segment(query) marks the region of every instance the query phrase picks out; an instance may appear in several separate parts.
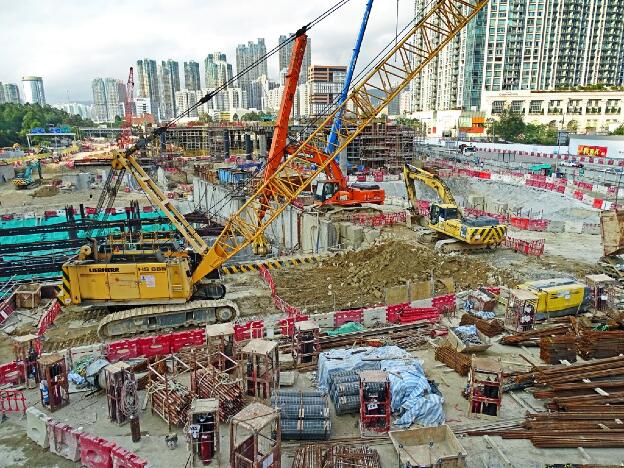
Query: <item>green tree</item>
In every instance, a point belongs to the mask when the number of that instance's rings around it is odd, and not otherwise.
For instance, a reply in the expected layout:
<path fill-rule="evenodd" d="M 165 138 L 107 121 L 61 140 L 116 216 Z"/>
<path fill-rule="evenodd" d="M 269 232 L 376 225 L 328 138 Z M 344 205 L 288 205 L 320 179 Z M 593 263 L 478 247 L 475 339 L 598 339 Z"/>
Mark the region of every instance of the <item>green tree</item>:
<path fill-rule="evenodd" d="M 0 105 L 0 147 L 12 146 L 15 142 L 24 145 L 27 143 L 26 136 L 32 128 L 39 127 L 46 128 L 51 125 L 65 125 L 70 126 L 74 132 L 77 127 L 86 126 L 93 126 L 94 124 L 91 120 L 83 119 L 77 115 L 71 115 L 62 110 L 54 108 L 50 106 L 41 106 L 38 104 L 24 104 L 6 103 Z"/>
<path fill-rule="evenodd" d="M 497 137 L 507 141 L 516 141 L 525 132 L 526 128 L 523 118 L 521 114 L 515 113 L 508 109 L 505 109 L 500 115 L 499 119 L 493 122 L 489 132 L 495 137 Z"/>
<path fill-rule="evenodd" d="M 611 133 L 611 135 L 617 135 L 624 136 L 624 124 L 623 124 Z"/>
<path fill-rule="evenodd" d="M 258 113 L 254 111 L 253 111 L 243 115 L 240 120 L 245 121 L 260 121 L 262 116 Z"/>
<path fill-rule="evenodd" d="M 199 120 L 200 122 L 209 123 L 213 122 L 213 119 L 209 114 L 205 113 L 199 113 Z"/>

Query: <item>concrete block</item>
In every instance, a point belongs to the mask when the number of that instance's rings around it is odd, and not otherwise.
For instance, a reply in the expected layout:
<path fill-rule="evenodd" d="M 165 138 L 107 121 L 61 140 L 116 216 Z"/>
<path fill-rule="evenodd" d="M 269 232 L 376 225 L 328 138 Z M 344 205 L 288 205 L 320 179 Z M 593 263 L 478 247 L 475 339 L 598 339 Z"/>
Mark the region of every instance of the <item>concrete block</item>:
<path fill-rule="evenodd" d="M 371 244 L 382 234 L 379 230 L 370 228 L 366 228 L 363 233 L 364 235 L 364 242 Z"/>
<path fill-rule="evenodd" d="M 39 409 L 30 406 L 26 411 L 27 421 L 27 436 L 34 442 L 43 448 L 49 448 L 48 421 L 52 419 Z"/>
<path fill-rule="evenodd" d="M 79 439 L 83 431 L 80 429 L 75 429 L 65 424 L 57 422 L 53 420 L 48 420 L 48 430 L 49 448 L 51 452 L 75 462 L 80 460 L 80 448 Z"/>
<path fill-rule="evenodd" d="M 582 233 L 583 228 L 583 224 L 582 222 L 578 222 L 566 221 L 565 224 L 565 232 L 572 233 L 578 233 L 578 234 Z"/>
<path fill-rule="evenodd" d="M 288 352 L 288 353 L 279 353 L 280 369 L 283 370 L 289 370 L 294 369 L 294 359 L 292 353 Z"/>
<path fill-rule="evenodd" d="M 329 329 L 333 329 L 335 321 L 334 320 L 334 314 L 330 312 L 331 313 L 315 314 L 310 316 L 310 320 L 312 320 L 321 328 Z"/>
<path fill-rule="evenodd" d="M 296 382 L 298 376 L 298 372 L 296 371 L 288 371 L 286 372 L 280 372 L 280 374 L 279 383 L 280 387 L 287 387 L 294 386 Z"/>
<path fill-rule="evenodd" d="M 387 312 L 386 307 L 377 307 L 375 308 L 365 309 L 363 312 L 363 322 L 362 322 L 365 327 L 372 327 L 381 324 L 387 323 Z"/>
<path fill-rule="evenodd" d="M 386 289 L 386 304 L 391 305 L 400 304 L 409 302 L 409 289 L 407 285 L 399 286 L 391 287 Z"/>
<path fill-rule="evenodd" d="M 547 232 L 553 232 L 558 233 L 565 232 L 566 224 L 564 221 L 553 221 L 551 220 L 548 225 L 546 229 Z"/>
<path fill-rule="evenodd" d="M 364 239 L 364 230 L 363 226 L 354 225 L 350 223 L 346 230 L 346 238 L 353 246 L 357 248 L 361 244 Z"/>
<path fill-rule="evenodd" d="M 94 344 L 76 347 L 67 349 L 65 355 L 69 367 L 72 368 L 77 361 L 86 356 L 104 356 L 105 352 L 105 346 L 102 342 L 98 344 Z"/>

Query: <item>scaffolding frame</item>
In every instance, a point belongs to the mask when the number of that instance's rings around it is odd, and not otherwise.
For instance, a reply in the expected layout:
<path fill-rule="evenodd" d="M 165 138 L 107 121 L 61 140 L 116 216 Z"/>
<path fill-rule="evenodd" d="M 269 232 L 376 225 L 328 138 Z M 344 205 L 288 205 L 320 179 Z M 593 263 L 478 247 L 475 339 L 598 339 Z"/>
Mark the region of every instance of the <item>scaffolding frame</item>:
<path fill-rule="evenodd" d="M 294 359 L 295 367 L 308 366 L 312 366 L 317 364 L 319 355 L 321 350 L 320 341 L 320 328 L 314 321 L 306 320 L 307 321 L 295 322 L 294 329 L 292 351 Z"/>
<path fill-rule="evenodd" d="M 265 400 L 269 399 L 274 388 L 279 387 L 279 355 L 277 343 L 262 339 L 251 339 L 241 351 L 241 366 L 244 372 L 243 381 L 243 388 L 246 396 Z"/>
<path fill-rule="evenodd" d="M 281 468 L 281 430 L 279 410 L 258 402 L 253 402 L 233 417 L 230 426 L 230 467 L 235 468 Z"/>
<path fill-rule="evenodd" d="M 502 367 L 500 359 L 496 360 L 491 358 L 476 357 L 473 354 L 469 380 L 469 396 L 468 416 L 472 416 L 490 418 L 499 418 L 502 401 Z"/>
<path fill-rule="evenodd" d="M 68 405 L 70 401 L 68 387 L 68 371 L 65 357 L 58 354 L 52 354 L 38 358 L 39 375 L 41 379 L 40 382 L 40 399 L 42 406 L 46 407 L 50 412 L 54 412 Z M 46 397 L 47 390 L 47 403 L 45 403 Z"/>
<path fill-rule="evenodd" d="M 13 347 L 16 364 L 22 368 L 25 381 L 26 388 L 31 389 L 36 388 L 36 384 L 40 382 L 38 363 L 38 359 L 41 347 L 40 336 L 29 334 L 28 335 L 18 336 L 13 338 Z"/>

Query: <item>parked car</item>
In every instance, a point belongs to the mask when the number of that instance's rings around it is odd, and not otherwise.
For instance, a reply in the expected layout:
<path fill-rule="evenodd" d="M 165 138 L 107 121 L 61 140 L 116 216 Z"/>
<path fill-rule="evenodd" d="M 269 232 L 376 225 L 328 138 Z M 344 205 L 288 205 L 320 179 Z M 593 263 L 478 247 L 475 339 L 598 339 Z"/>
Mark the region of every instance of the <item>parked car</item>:
<path fill-rule="evenodd" d="M 562 161 L 561 164 L 562 166 L 566 167 L 583 168 L 584 166 L 585 165 L 580 162 L 575 160 L 569 160 L 565 161 Z"/>

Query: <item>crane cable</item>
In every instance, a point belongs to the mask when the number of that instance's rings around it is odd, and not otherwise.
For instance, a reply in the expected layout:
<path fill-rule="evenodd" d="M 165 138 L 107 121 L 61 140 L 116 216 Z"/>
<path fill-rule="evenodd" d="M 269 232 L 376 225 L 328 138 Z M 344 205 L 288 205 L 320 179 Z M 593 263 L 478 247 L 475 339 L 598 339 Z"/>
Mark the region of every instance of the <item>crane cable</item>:
<path fill-rule="evenodd" d="M 211 100 L 219 93 L 235 83 L 234 82 L 293 42 L 298 37 L 304 34 L 352 0 L 340 0 L 335 4 L 323 12 L 311 21 L 300 28 L 286 40 L 243 69 L 239 71 L 236 75 L 205 95 L 193 105 L 175 117 L 164 125 L 160 126 L 153 131 L 146 137 L 141 139 L 131 147 L 126 150 L 124 154 L 126 158 L 147 147 L 147 144 L 157 139 L 169 129 L 192 111 Z M 98 216 L 107 198 L 109 199 L 107 207 L 104 211 L 102 221 L 106 220 L 120 186 L 125 170 L 121 169 L 116 171 L 112 170 L 109 173 L 98 201 L 96 217 Z M 114 187 L 110 188 L 116 175 L 117 177 Z M 91 231 L 89 231 L 88 237 L 91 235 Z"/>

